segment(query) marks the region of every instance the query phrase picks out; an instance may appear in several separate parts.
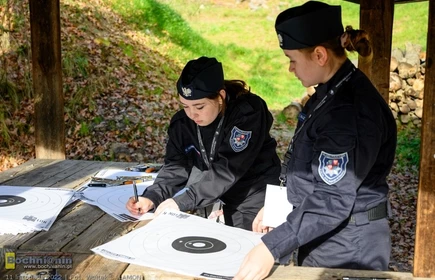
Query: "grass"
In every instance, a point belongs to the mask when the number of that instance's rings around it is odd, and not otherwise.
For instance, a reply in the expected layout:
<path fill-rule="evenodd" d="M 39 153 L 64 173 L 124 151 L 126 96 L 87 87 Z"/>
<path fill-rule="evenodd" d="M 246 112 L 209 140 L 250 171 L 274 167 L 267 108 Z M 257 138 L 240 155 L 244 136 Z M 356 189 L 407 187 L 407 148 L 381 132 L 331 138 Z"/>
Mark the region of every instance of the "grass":
<path fill-rule="evenodd" d="M 226 79 L 243 79 L 251 86 L 251 90 L 264 98 L 272 110 L 281 110 L 293 100 L 299 98 L 305 93 L 305 89 L 295 77 L 288 72 L 288 62 L 279 48 L 274 29 L 274 21 L 279 12 L 291 6 L 297 5 L 305 2 L 304 0 L 281 1 L 271 0 L 267 1 L 267 6 L 254 10 L 248 8 L 249 0 L 237 5 L 235 0 L 208 1 L 194 0 L 132 0 L 128 1 L 118 0 L 105 0 L 131 24 L 140 30 L 158 38 L 158 42 L 155 47 L 161 52 L 176 59 L 181 66 L 191 59 L 204 55 L 216 57 L 223 63 Z M 396 5 L 395 12 L 393 43 L 393 48 L 403 48 L 408 41 L 419 44 L 425 49 L 426 45 L 428 2 L 421 2 Z M 350 2 L 339 0 L 329 0 L 324 2 L 342 6 L 343 24 L 359 28 L 359 5 Z M 358 56 L 351 54 L 350 59 L 356 59 Z"/>
<path fill-rule="evenodd" d="M 396 153 L 396 167 L 400 170 L 409 170 L 410 167 L 414 166 L 419 168 L 420 158 L 420 144 L 421 146 L 420 130 L 415 128 L 413 125 L 403 125 L 398 128 L 397 146 Z"/>

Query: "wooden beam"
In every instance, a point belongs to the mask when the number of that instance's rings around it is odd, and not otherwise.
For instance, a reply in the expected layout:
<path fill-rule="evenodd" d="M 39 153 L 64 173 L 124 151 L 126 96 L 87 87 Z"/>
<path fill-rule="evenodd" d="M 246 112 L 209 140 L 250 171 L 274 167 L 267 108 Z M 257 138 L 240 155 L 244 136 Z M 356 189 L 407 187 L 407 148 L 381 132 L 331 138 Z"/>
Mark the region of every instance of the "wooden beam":
<path fill-rule="evenodd" d="M 429 0 L 429 16 L 428 25 L 425 78 L 424 89 L 423 113 L 421 133 L 421 144 L 419 182 L 417 206 L 417 219 L 415 245 L 414 264 L 414 275 L 418 277 L 435 277 L 435 184 L 435 93 L 435 14 L 435 0 Z"/>
<path fill-rule="evenodd" d="M 35 107 L 35 138 L 36 144 L 35 148 L 36 158 L 59 159 L 65 159 L 64 112 L 64 98 L 62 90 L 61 46 L 60 31 L 60 5 L 59 0 L 29 0 L 30 14 L 33 86 Z"/>
<path fill-rule="evenodd" d="M 371 63 L 365 63 L 359 58 L 358 66 L 369 78 L 387 102 L 389 101 L 389 90 L 390 68 L 391 53 L 394 12 L 394 0 L 385 0 L 381 1 L 377 0 L 360 0 L 360 29 L 367 31 L 369 34 L 373 49 L 373 58 Z"/>

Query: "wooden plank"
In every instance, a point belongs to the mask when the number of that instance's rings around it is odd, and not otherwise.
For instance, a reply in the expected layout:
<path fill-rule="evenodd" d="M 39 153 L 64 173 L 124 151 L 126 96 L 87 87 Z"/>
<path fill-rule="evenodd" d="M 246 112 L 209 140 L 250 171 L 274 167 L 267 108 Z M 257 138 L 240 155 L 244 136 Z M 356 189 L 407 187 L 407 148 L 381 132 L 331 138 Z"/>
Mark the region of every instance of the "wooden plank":
<path fill-rule="evenodd" d="M 292 266 L 284 266 L 280 265 L 273 268 L 272 273 L 267 279 L 274 280 L 340 280 L 344 277 L 368 277 L 368 279 L 381 279 L 410 280 L 414 278 L 411 273 L 397 272 L 368 271 L 364 270 L 329 269 L 327 268 L 302 267 Z M 197 277 L 182 275 L 171 272 L 158 269 L 130 264 L 121 276 L 122 279 L 178 279 L 202 279 Z"/>
<path fill-rule="evenodd" d="M 22 244 L 40 232 L 32 232 L 34 233 L 16 234 L 18 235 L 8 234 L 0 235 L 0 248 L 3 248 L 16 249 Z"/>
<path fill-rule="evenodd" d="M 398 272 L 376 271 L 360 270 L 338 269 L 325 268 L 303 267 L 293 266 L 295 267 L 281 266 L 276 267 L 269 279 L 279 279 L 306 280 L 310 279 L 323 280 L 328 280 L 335 279 L 340 280 L 344 277 L 366 277 L 370 279 L 382 279 L 409 280 L 414 278 L 411 273 Z"/>
<path fill-rule="evenodd" d="M 434 106 L 435 102 L 435 38 L 435 0 L 429 0 L 429 13 L 427 43 L 427 52 L 425 75 L 424 91 L 423 114 L 421 132 L 421 145 L 418 194 L 417 207 L 417 219 L 415 244 L 414 265 L 413 272 L 415 276 L 422 277 L 435 277 L 435 198 L 435 110 Z"/>
<path fill-rule="evenodd" d="M 83 185 L 91 177 L 97 172 L 102 169 L 103 169 L 112 164 L 110 162 L 86 161 L 82 161 L 90 164 L 85 165 L 81 163 L 75 166 L 75 172 L 71 174 L 65 174 L 65 172 L 60 172 L 63 174 L 59 174 L 59 180 L 54 184 L 51 187 L 67 188 L 72 189 L 76 189 Z"/>
<path fill-rule="evenodd" d="M 20 246 L 20 250 L 47 251 L 60 251 L 62 247 L 63 247 L 78 236 L 93 223 L 104 215 L 104 212 L 95 206 L 80 202 L 74 209 L 64 217 L 56 221 L 48 232 L 41 232 Z"/>
<path fill-rule="evenodd" d="M 94 163 L 91 161 L 64 160 L 58 168 L 57 168 L 50 174 L 38 183 L 32 186 L 39 187 L 55 187 L 68 188 L 66 183 L 71 176 L 78 174 L 78 176 L 85 177 L 85 173 L 89 174 L 89 178 L 92 174 L 92 171 L 88 171 L 89 167 Z M 47 176 L 48 172 L 45 172 Z M 99 165 L 103 165 L 103 163 Z"/>
<path fill-rule="evenodd" d="M 101 257 L 102 256 L 97 255 L 87 255 L 87 257 L 79 263 L 74 262 L 74 270 L 63 272 L 69 277 L 64 279 L 71 279 L 102 280 L 121 279 L 121 275 L 128 265 L 129 264 Z"/>
<path fill-rule="evenodd" d="M 66 246 L 61 249 L 65 252 L 78 253 L 89 253 L 90 249 L 108 242 L 128 233 L 129 232 L 144 225 L 148 223 L 148 221 L 143 221 L 138 223 L 126 222 L 120 222 L 111 216 L 106 214 L 101 218 L 93 224 L 84 232 L 80 234 L 80 238 L 77 238 L 73 240 Z"/>
<path fill-rule="evenodd" d="M 138 164 L 134 162 L 114 162 L 92 161 L 76 161 L 76 164 L 70 169 L 61 171 L 56 174 L 51 178 L 49 183 L 41 182 L 43 183 L 36 186 L 43 186 L 48 184 L 51 187 L 71 188 L 75 189 L 81 186 L 99 171 L 103 169 L 111 168 L 115 168 L 124 169 L 129 166 Z"/>
<path fill-rule="evenodd" d="M 59 173 L 69 169 L 79 162 L 77 161 L 67 160 L 63 160 L 35 169 L 31 170 L 31 171 L 21 175 L 12 179 L 7 182 L 8 185 L 17 186 L 34 186 L 49 179 Z"/>
<path fill-rule="evenodd" d="M 0 184 L 3 185 L 7 185 L 9 181 L 15 178 L 33 170 L 39 168 L 52 164 L 54 164 L 60 160 L 44 159 L 38 159 L 40 160 L 34 159 L 32 159 L 20 165 L 10 169 L 0 172 Z"/>
<path fill-rule="evenodd" d="M 161 280 L 165 279 L 178 280 L 184 280 L 188 279 L 193 280 L 206 279 L 204 278 L 182 275 L 175 273 L 158 269 L 131 264 L 127 268 L 122 274 L 121 279 L 125 279 L 125 280 L 129 279 L 133 280 L 136 279 L 140 280 L 145 279 L 157 279 Z M 287 277 L 286 279 L 291 279 Z"/>
<path fill-rule="evenodd" d="M 65 159 L 64 110 L 64 98 L 62 84 L 61 49 L 60 24 L 60 0 L 40 0 L 38 1 L 29 1 L 30 14 L 31 38 L 33 90 L 35 107 L 35 152 L 36 158 L 53 159 Z"/>
<path fill-rule="evenodd" d="M 394 0 L 385 0 L 381 1 L 377 0 L 360 0 L 360 29 L 367 31 L 369 34 L 372 45 L 373 53 L 373 58 L 371 63 L 364 63 L 361 57 L 359 57 L 358 66 L 369 78 L 386 101 L 389 102 L 389 90 L 390 68 L 392 37 L 394 10 Z M 382 19 L 382 24 L 379 24 L 379 19 Z"/>
<path fill-rule="evenodd" d="M 86 181 L 98 171 L 107 168 L 117 168 L 124 169 L 127 167 L 140 164 L 136 162 L 114 162 L 94 161 L 72 160 L 58 160 L 34 159 L 21 165 L 0 173 L 0 184 L 15 186 L 27 186 L 50 187 L 57 187 L 74 188 L 82 184 Z"/>

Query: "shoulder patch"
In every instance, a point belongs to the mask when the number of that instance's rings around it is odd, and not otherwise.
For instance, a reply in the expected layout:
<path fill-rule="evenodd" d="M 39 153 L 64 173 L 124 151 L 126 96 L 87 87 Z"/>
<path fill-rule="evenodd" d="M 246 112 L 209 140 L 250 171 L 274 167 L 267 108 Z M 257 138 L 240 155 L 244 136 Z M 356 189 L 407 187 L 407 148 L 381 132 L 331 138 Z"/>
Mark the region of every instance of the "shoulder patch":
<path fill-rule="evenodd" d="M 235 126 L 234 126 L 231 132 L 230 141 L 231 148 L 236 152 L 240 152 L 244 150 L 248 145 L 252 134 L 252 131 L 245 131 L 240 129 Z"/>
<path fill-rule="evenodd" d="M 320 176 L 325 183 L 329 185 L 335 184 L 339 181 L 345 176 L 346 172 L 346 166 L 349 160 L 347 152 L 339 154 L 330 154 L 322 151 L 319 157 L 319 164 L 318 171 Z"/>

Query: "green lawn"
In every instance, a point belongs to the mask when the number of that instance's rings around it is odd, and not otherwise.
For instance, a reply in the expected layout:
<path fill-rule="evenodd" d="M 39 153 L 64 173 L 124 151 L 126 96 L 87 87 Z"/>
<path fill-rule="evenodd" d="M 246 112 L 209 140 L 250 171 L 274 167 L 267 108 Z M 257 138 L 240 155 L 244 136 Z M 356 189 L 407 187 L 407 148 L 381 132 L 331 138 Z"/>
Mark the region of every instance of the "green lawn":
<path fill-rule="evenodd" d="M 254 10 L 250 9 L 248 0 L 237 4 L 236 0 L 207 1 L 201 0 L 129 0 L 104 0 L 112 3 L 113 8 L 138 29 L 159 39 L 154 48 L 180 62 L 181 66 L 189 60 L 203 55 L 216 57 L 223 63 L 226 79 L 244 79 L 251 87 L 252 91 L 263 97 L 272 109 L 281 110 L 293 100 L 302 96 L 305 90 L 299 82 L 288 70 L 288 61 L 284 56 L 278 45 L 274 28 L 274 21 L 279 12 L 291 6 L 306 2 L 301 0 L 286 1 L 278 1 L 274 0 L 264 1 L 267 5 Z M 426 45 L 428 2 L 421 2 L 396 5 L 393 40 L 393 47 L 402 49 L 407 41 L 422 45 L 424 50 Z M 342 6 L 343 25 L 351 25 L 355 28 L 359 28 L 359 5 L 350 2 L 338 0 L 330 0 L 325 2 Z M 357 58 L 354 54 L 351 58 Z"/>

